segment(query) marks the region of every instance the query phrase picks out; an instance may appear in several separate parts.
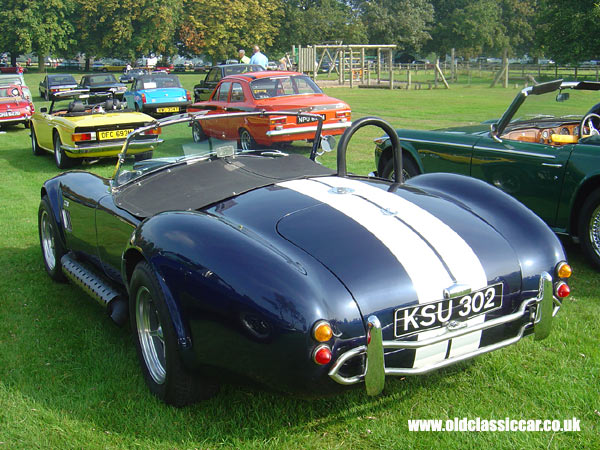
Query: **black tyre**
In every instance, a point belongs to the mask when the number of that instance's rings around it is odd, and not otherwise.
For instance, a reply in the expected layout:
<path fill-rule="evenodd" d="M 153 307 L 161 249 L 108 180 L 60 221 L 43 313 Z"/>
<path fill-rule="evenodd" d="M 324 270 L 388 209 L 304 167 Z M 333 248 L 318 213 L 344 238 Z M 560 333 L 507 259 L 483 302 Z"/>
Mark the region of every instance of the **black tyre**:
<path fill-rule="evenodd" d="M 239 132 L 239 148 L 243 150 L 253 150 L 257 149 L 257 145 L 255 141 L 252 137 L 249 131 L 242 127 Z"/>
<path fill-rule="evenodd" d="M 54 154 L 56 166 L 61 169 L 67 169 L 72 167 L 77 164 L 78 160 L 73 159 L 68 157 L 62 147 L 61 139 L 59 133 L 55 131 L 54 136 Z"/>
<path fill-rule="evenodd" d="M 403 167 L 403 182 L 419 174 L 419 170 L 413 161 L 413 160 L 407 157 L 402 157 Z M 393 158 L 389 158 L 391 159 L 385 165 L 381 175 L 382 178 L 392 179 L 394 174 L 393 165 Z"/>
<path fill-rule="evenodd" d="M 34 126 L 33 128 L 33 124 L 30 128 L 31 134 L 30 132 L 31 137 L 32 151 L 33 155 L 38 156 L 40 156 L 43 152 L 37 141 L 37 135 L 36 137 Z"/>
<path fill-rule="evenodd" d="M 30 121 L 28 120 L 23 123 L 25 128 L 25 129 L 29 129 L 30 127 Z"/>
<path fill-rule="evenodd" d="M 579 221 L 579 237 L 582 248 L 585 254 L 588 258 L 596 267 L 600 269 L 600 188 L 590 194 L 583 204 L 580 212 Z"/>
<path fill-rule="evenodd" d="M 66 279 L 62 271 L 61 258 L 66 252 L 59 234 L 58 227 L 55 220 L 47 197 L 43 196 L 38 211 L 38 227 L 40 244 L 44 263 L 46 271 L 53 280 L 61 282 L 65 281 Z"/>
<path fill-rule="evenodd" d="M 130 285 L 130 317 L 138 357 L 146 383 L 153 394 L 166 403 L 178 407 L 187 405 L 214 395 L 217 389 L 216 385 L 204 381 L 188 372 L 181 362 L 177 346 L 177 339 L 163 293 L 154 273 L 146 261 L 142 261 L 136 267 L 133 273 Z"/>
<path fill-rule="evenodd" d="M 201 125 L 197 122 L 193 122 L 192 129 L 192 134 L 194 142 L 201 142 L 207 139 L 207 137 L 203 130 Z"/>

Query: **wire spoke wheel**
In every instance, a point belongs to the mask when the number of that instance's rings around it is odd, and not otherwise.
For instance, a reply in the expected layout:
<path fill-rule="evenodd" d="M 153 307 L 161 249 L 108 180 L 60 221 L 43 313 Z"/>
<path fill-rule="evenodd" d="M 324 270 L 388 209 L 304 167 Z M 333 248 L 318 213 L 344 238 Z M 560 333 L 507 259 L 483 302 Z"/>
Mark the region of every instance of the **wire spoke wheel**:
<path fill-rule="evenodd" d="M 600 258 L 600 205 L 592 212 L 590 219 L 588 230 L 589 230 L 589 240 L 591 244 L 593 250 Z"/>

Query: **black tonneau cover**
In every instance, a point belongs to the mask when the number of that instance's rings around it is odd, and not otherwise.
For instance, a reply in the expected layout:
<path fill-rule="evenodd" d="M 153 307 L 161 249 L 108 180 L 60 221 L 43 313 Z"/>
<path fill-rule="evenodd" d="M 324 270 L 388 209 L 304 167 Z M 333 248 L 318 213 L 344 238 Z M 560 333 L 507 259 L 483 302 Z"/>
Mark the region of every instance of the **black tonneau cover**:
<path fill-rule="evenodd" d="M 209 160 L 195 161 L 156 173 L 131 184 L 122 187 L 115 195 L 115 205 L 138 217 L 145 218 L 166 211 L 197 210 L 251 190 L 287 180 L 317 176 L 332 175 L 333 171 L 302 156 L 293 154 L 285 156 L 275 156 L 239 155 Z"/>

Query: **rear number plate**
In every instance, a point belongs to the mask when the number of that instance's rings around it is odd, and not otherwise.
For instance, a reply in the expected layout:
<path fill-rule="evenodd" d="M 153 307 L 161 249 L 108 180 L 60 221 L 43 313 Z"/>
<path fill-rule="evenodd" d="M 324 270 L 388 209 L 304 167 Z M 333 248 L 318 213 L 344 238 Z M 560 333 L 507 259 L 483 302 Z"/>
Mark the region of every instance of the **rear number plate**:
<path fill-rule="evenodd" d="M 180 108 L 176 106 L 174 107 L 164 107 L 158 108 L 156 109 L 157 113 L 176 112 L 178 112 Z"/>
<path fill-rule="evenodd" d="M 503 291 L 502 282 L 465 295 L 431 303 L 396 309 L 394 317 L 394 331 L 396 337 L 432 329 L 444 327 L 449 321 L 463 321 L 469 318 L 496 310 L 502 306 Z"/>
<path fill-rule="evenodd" d="M 121 139 L 125 139 L 129 133 L 133 131 L 133 129 L 123 129 L 121 130 L 117 130 L 99 131 L 98 134 L 98 139 L 101 140 Z"/>
<path fill-rule="evenodd" d="M 300 124 L 307 123 L 315 122 L 319 119 L 313 118 L 315 117 L 303 116 L 297 116 L 297 124 Z M 322 120 L 326 120 L 326 118 L 325 114 L 317 114 L 319 115 L 324 119 Z"/>

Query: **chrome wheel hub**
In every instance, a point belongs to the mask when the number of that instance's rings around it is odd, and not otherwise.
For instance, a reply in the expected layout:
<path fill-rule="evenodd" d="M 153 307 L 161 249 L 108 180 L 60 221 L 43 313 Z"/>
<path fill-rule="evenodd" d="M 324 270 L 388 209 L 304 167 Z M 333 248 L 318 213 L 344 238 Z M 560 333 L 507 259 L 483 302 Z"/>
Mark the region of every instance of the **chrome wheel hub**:
<path fill-rule="evenodd" d="M 43 211 L 40 221 L 41 243 L 44 258 L 48 267 L 52 271 L 56 266 L 56 260 L 54 236 L 53 234 L 52 225 L 47 211 Z"/>
<path fill-rule="evenodd" d="M 153 380 L 158 384 L 164 384 L 166 377 L 166 351 L 162 327 L 149 290 L 144 285 L 137 291 L 136 298 L 136 325 L 142 354 L 147 368 Z"/>
<path fill-rule="evenodd" d="M 241 134 L 240 138 L 241 146 L 242 150 L 250 150 L 250 146 L 251 138 L 248 132 L 244 130 Z"/>

